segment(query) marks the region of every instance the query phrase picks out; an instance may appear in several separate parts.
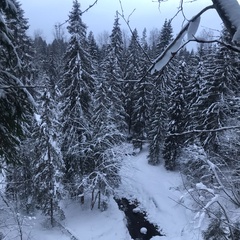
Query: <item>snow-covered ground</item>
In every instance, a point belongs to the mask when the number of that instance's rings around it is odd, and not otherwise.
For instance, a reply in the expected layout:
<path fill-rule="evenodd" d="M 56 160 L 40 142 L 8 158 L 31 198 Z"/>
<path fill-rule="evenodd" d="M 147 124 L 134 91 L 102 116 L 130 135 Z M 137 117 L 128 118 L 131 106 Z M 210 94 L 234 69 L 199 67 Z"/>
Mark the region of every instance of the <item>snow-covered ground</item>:
<path fill-rule="evenodd" d="M 198 240 L 202 239 L 200 230 L 194 229 L 193 214 L 181 205 L 177 203 L 183 194 L 181 183 L 182 182 L 180 174 L 166 171 L 163 166 L 150 166 L 147 162 L 147 149 L 144 149 L 142 152 L 133 156 L 127 156 L 124 160 L 121 172 L 122 178 L 122 184 L 118 191 L 118 195 L 133 199 L 137 199 L 140 203 L 140 207 L 148 213 L 148 219 L 159 227 L 166 236 L 162 237 L 153 237 L 152 240 L 162 239 L 173 240 Z M 115 201 L 111 198 L 108 210 L 102 213 L 96 209 L 92 210 L 83 207 L 78 203 L 69 202 L 65 204 L 65 210 L 66 218 L 62 224 L 78 239 L 85 240 L 132 240 L 126 227 L 126 220 L 123 212 L 119 210 Z M 69 240 L 70 236 L 67 232 L 63 232 L 58 228 L 50 229 L 43 226 L 43 216 L 37 216 L 33 218 L 25 218 L 23 223 L 26 239 L 41 240 Z"/>
<path fill-rule="evenodd" d="M 141 153 L 131 157 L 129 159 L 125 159 L 125 163 L 122 169 L 122 181 L 123 183 L 118 192 L 123 195 L 133 199 L 137 198 L 141 204 L 143 209 L 148 213 L 148 219 L 153 223 L 157 224 L 162 231 L 167 237 L 158 237 L 159 239 L 178 240 L 197 240 L 202 239 L 200 231 L 193 226 L 197 225 L 193 222 L 194 214 L 177 202 L 184 199 L 185 191 L 182 187 L 182 183 L 181 174 L 174 172 L 166 171 L 164 166 L 152 166 L 147 163 L 147 148 L 141 152 Z M 158 239 L 156 237 L 152 239 Z"/>

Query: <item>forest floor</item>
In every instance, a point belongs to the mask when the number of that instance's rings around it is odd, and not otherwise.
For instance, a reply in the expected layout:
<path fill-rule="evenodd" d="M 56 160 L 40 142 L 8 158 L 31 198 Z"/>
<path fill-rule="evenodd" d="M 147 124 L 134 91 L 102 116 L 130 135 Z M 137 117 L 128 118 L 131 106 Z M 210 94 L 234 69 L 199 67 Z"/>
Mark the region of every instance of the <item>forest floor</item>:
<path fill-rule="evenodd" d="M 182 181 L 180 173 L 166 171 L 162 165 L 158 166 L 152 166 L 147 163 L 147 148 L 140 152 L 133 155 L 126 156 L 123 162 L 123 166 L 121 170 L 122 183 L 117 192 L 117 198 L 125 197 L 131 200 L 138 200 L 140 210 L 146 212 L 148 220 L 158 226 L 161 231 L 165 236 L 157 236 L 152 238 L 152 240 L 202 240 L 200 228 L 196 228 L 198 223 L 193 221 L 195 214 L 182 205 L 186 204 L 189 208 L 190 200 L 185 195 L 185 191 L 182 186 Z M 118 209 L 117 203 L 111 198 L 108 209 L 103 212 L 96 209 L 89 210 L 89 206 L 81 206 L 79 203 L 70 201 L 64 203 L 64 209 L 66 218 L 62 223 L 65 229 L 57 227 L 52 229 L 48 227 L 48 223 L 43 220 L 45 216 L 37 215 L 39 216 L 21 218 L 22 220 L 21 224 L 23 227 L 24 240 L 67 240 L 71 239 L 70 233 L 74 236 L 76 240 L 131 240 L 126 225 L 126 219 L 124 213 Z M 14 239 L 20 239 L 17 227 L 12 225 L 8 230 L 7 240 Z"/>

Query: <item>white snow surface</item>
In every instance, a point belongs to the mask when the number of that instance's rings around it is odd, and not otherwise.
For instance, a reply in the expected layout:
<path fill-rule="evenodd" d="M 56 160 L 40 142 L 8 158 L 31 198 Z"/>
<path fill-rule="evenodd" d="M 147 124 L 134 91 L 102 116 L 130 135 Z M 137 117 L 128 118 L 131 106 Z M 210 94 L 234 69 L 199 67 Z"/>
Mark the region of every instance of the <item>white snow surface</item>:
<path fill-rule="evenodd" d="M 194 39 L 196 33 L 198 29 L 200 22 L 201 18 L 199 15 L 199 17 L 195 19 L 196 20 L 190 22 L 187 32 L 187 36 L 188 40 L 190 40 Z"/>
<path fill-rule="evenodd" d="M 148 213 L 148 218 L 151 222 L 156 224 L 162 230 L 161 232 L 167 236 L 163 237 L 159 237 L 159 239 L 176 240 L 202 240 L 200 228 L 194 228 L 194 213 L 182 206 L 179 202 L 182 197 L 185 193 L 185 191 L 182 187 L 182 179 L 180 173 L 176 172 L 166 171 L 163 165 L 157 166 L 152 166 L 148 164 L 147 159 L 148 150 L 146 149 L 139 154 L 128 159 L 125 159 L 125 163 L 121 173 L 123 182 L 119 191 L 119 195 L 127 197 L 133 200 L 136 199 L 141 203 L 140 207 Z M 154 237 L 153 239 L 158 239 L 158 237 Z M 183 203 L 184 199 L 180 202 Z"/>
<path fill-rule="evenodd" d="M 152 240 L 162 239 L 171 240 L 202 240 L 201 235 L 200 228 L 194 228 L 194 214 L 178 203 L 181 198 L 181 203 L 187 200 L 183 198 L 184 192 L 181 186 L 182 182 L 180 174 L 176 172 L 169 172 L 165 170 L 164 166 L 152 166 L 147 163 L 147 147 L 143 151 L 134 155 L 126 156 L 123 162 L 123 166 L 121 170 L 122 180 L 122 184 L 117 192 L 118 197 L 126 197 L 130 199 L 138 199 L 140 205 L 137 210 L 141 209 L 147 212 L 147 216 L 149 221 L 157 225 L 166 236 L 161 237 L 157 236 L 152 238 Z M 61 224 L 74 235 L 77 239 L 86 240 L 132 240 L 126 227 L 126 221 L 124 213 L 119 210 L 115 201 L 111 198 L 108 209 L 103 213 L 96 209 L 90 210 L 89 204 L 82 207 L 79 202 L 68 201 L 63 203 L 66 218 Z M 42 225 L 44 216 L 39 215 L 31 218 L 25 216 L 23 225 L 25 236 L 29 236 L 34 240 L 70 240 L 69 236 L 56 227 L 52 229 Z"/>

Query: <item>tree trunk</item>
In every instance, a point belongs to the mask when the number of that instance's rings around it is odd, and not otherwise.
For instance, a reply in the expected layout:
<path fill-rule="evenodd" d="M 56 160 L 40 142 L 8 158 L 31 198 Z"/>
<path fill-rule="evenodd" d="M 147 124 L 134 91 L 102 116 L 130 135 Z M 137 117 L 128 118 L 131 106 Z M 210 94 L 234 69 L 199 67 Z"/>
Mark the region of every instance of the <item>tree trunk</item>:
<path fill-rule="evenodd" d="M 80 201 L 82 205 L 83 205 L 85 201 L 84 194 L 84 188 L 82 185 L 80 188 L 80 196 L 81 194 Z"/>
<path fill-rule="evenodd" d="M 99 190 L 98 195 L 98 209 L 102 208 L 101 207 L 101 192 Z"/>
<path fill-rule="evenodd" d="M 53 198 L 51 198 L 50 201 L 50 212 L 51 226 L 54 227 L 54 215 L 53 202 Z"/>
<path fill-rule="evenodd" d="M 91 205 L 91 211 L 93 208 L 95 203 L 94 194 L 94 188 L 92 191 Z"/>

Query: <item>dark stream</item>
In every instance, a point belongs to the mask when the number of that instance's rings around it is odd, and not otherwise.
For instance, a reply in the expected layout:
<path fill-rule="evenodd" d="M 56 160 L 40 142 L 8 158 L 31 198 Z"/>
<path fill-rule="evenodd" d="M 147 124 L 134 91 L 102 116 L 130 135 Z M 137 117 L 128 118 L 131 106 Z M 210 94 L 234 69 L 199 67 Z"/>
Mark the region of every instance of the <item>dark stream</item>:
<path fill-rule="evenodd" d="M 141 211 L 136 211 L 136 209 L 139 205 L 138 201 L 132 202 L 131 203 L 128 199 L 124 198 L 119 199 L 115 198 L 116 203 L 117 202 L 119 209 L 123 211 L 125 214 L 127 221 L 127 226 L 130 236 L 135 240 L 150 240 L 152 237 L 157 236 L 165 236 L 158 231 L 158 227 L 151 223 L 146 219 L 146 213 Z"/>

